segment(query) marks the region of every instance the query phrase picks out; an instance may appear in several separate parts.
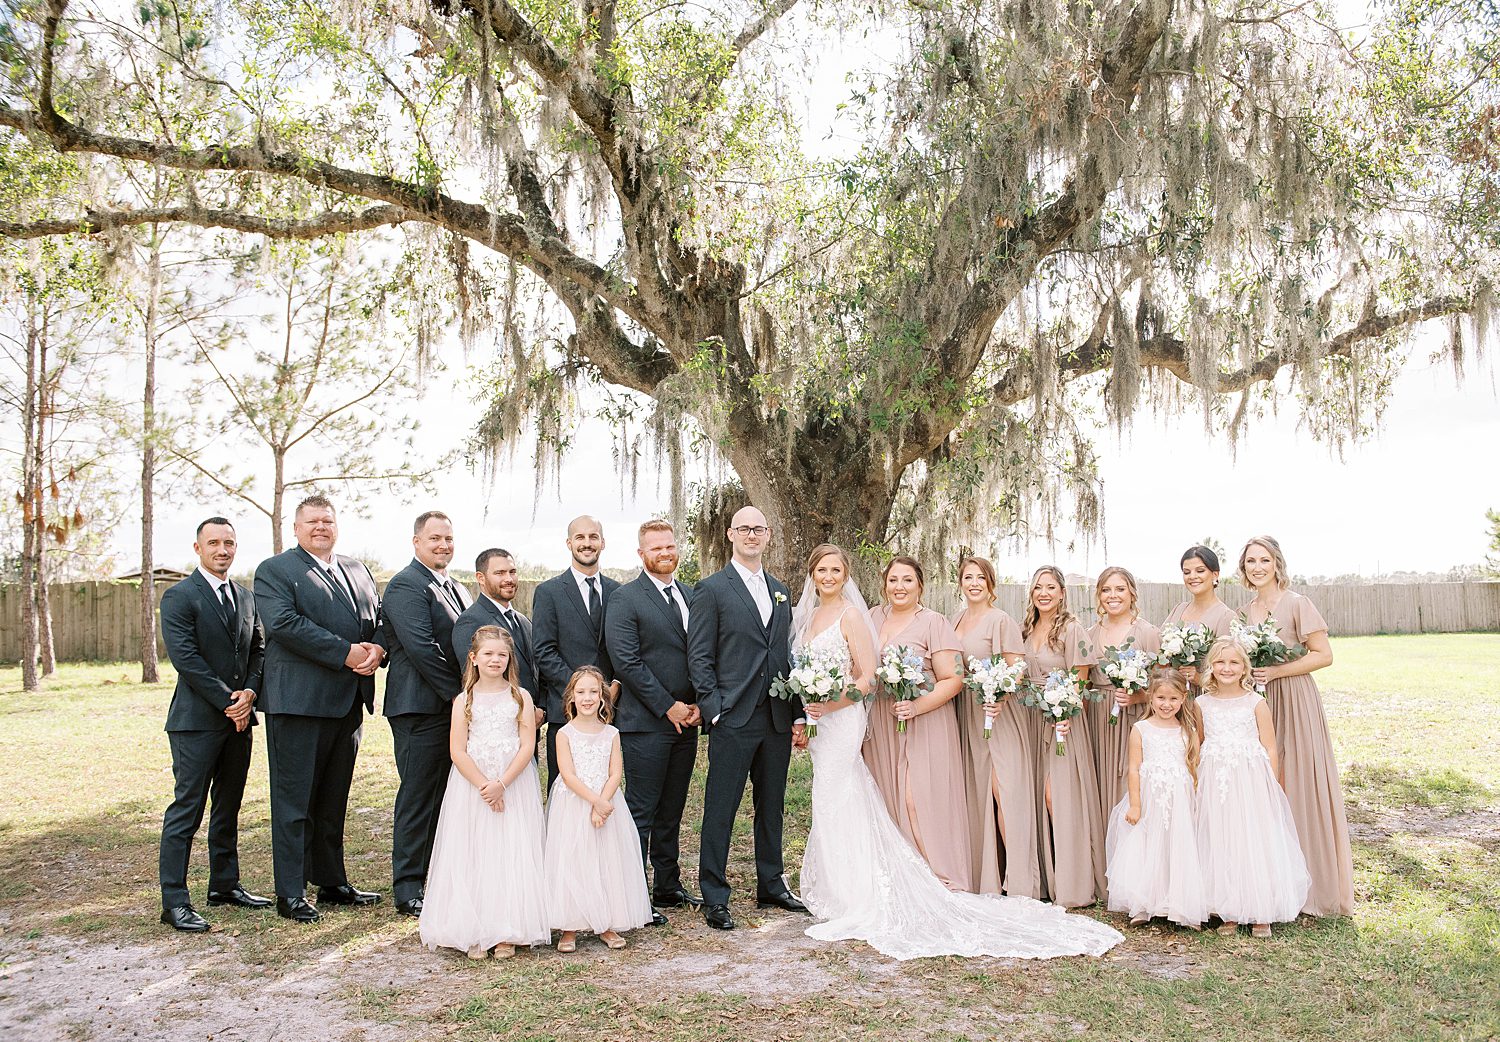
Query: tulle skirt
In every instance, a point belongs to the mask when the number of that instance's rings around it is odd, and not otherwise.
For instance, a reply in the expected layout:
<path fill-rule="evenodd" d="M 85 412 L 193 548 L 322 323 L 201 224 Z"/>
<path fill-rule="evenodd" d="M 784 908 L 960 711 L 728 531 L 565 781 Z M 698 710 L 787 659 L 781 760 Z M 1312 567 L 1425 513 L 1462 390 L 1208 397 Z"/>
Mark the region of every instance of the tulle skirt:
<path fill-rule="evenodd" d="M 1142 777 L 1142 816 L 1134 826 L 1124 820 L 1129 807 L 1128 793 L 1112 810 L 1107 833 L 1108 909 L 1137 917 L 1161 917 L 1185 926 L 1198 927 L 1208 916 L 1207 897 L 1198 848 L 1194 816 L 1194 795 L 1190 777 L 1186 774 L 1159 789 Z"/>
<path fill-rule="evenodd" d="M 529 764 L 505 791 L 505 809 L 497 813 L 484 802 L 478 791 L 454 766 L 450 772 L 437 828 L 418 931 L 423 944 L 432 949 L 444 947 L 466 950 L 475 947 L 489 948 L 501 943 L 529 945 L 551 943 L 543 859 L 545 825 L 535 767 Z"/>
<path fill-rule="evenodd" d="M 550 791 L 547 813 L 547 835 L 544 858 L 545 876 L 551 883 L 548 896 L 548 921 L 556 930 L 604 932 L 630 930 L 650 923 L 653 915 L 646 885 L 639 836 L 622 793 L 617 791 L 613 798 L 614 811 L 598 829 L 591 822 L 592 807 L 558 779 Z"/>
<path fill-rule="evenodd" d="M 1288 801 L 1264 757 L 1217 757 L 1206 747 L 1200 767 L 1196 818 L 1199 853 L 1210 913 L 1224 920 L 1243 923 L 1269 923 L 1295 920 L 1305 904 L 1311 881 Z"/>

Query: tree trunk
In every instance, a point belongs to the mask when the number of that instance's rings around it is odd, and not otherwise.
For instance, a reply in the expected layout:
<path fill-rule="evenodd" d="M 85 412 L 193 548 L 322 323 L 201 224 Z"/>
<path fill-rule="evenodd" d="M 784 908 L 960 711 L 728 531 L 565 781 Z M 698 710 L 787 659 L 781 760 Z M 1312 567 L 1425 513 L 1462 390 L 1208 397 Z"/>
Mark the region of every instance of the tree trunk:
<path fill-rule="evenodd" d="M 154 411 L 157 321 L 161 282 L 160 245 L 157 225 L 150 226 L 150 255 L 148 269 L 148 294 L 144 325 L 145 371 L 143 398 L 141 492 L 141 583 L 139 608 L 140 638 L 139 650 L 143 683 L 157 683 L 159 679 L 156 632 L 156 610 L 153 549 L 154 525 L 155 422 Z"/>
<path fill-rule="evenodd" d="M 26 387 L 23 408 L 22 504 L 23 540 L 21 564 L 22 604 L 21 666 L 24 691 L 39 691 L 41 681 L 38 674 L 39 640 L 37 582 L 39 574 L 35 563 L 41 552 L 41 533 L 38 526 L 41 502 L 41 475 L 37 462 L 40 368 L 42 360 L 41 335 L 36 322 L 34 298 L 29 304 L 25 345 Z"/>
<path fill-rule="evenodd" d="M 285 449 L 273 449 L 274 467 L 274 479 L 271 523 L 273 531 L 273 553 L 280 554 L 283 550 L 283 519 L 285 492 L 284 479 Z"/>

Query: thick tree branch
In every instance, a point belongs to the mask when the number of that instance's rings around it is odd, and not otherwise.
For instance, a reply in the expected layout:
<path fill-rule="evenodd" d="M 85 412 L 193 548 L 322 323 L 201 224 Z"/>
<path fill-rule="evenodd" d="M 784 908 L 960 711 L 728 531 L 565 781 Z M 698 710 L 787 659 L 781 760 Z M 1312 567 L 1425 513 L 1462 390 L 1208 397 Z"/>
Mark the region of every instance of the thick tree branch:
<path fill-rule="evenodd" d="M 25 239 L 72 234 L 93 235 L 122 228 L 154 223 L 179 223 L 208 228 L 221 228 L 280 239 L 313 239 L 344 232 L 360 231 L 402 223 L 413 218 L 403 208 L 388 205 L 374 206 L 361 211 L 333 211 L 305 220 L 269 218 L 191 204 L 183 206 L 117 210 L 87 209 L 82 216 L 23 223 L 0 221 L 0 238 Z"/>

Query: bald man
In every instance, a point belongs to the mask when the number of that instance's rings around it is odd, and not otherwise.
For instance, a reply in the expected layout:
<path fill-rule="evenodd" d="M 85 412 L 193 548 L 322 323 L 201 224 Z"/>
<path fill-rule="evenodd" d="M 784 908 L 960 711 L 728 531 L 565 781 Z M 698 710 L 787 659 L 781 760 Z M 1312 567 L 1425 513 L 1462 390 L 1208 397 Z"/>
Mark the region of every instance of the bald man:
<path fill-rule="evenodd" d="M 541 694 L 534 697 L 537 705 L 546 709 L 547 732 L 545 737 L 549 792 L 558 775 L 556 763 L 556 731 L 566 723 L 562 697 L 573 671 L 588 664 L 601 670 L 607 681 L 614 677 L 606 647 L 604 621 L 609 599 L 620 583 L 600 574 L 599 562 L 605 543 L 600 522 L 584 514 L 568 524 L 566 543 L 573 562 L 568 569 L 538 585 L 533 594 L 532 616 L 535 663 Z"/>
<path fill-rule="evenodd" d="M 688 625 L 688 668 L 708 740 L 709 759 L 701 832 L 699 877 L 705 921 L 713 929 L 733 930 L 727 867 L 732 830 L 747 781 L 753 786 L 754 842 L 758 904 L 806 914 L 806 908 L 785 883 L 782 847 L 783 813 L 788 768 L 793 744 L 805 743 L 800 703 L 770 697 L 771 680 L 790 673 L 791 604 L 788 588 L 764 569 L 762 558 L 773 534 L 762 512 L 749 505 L 736 512 L 727 533 L 734 553 L 728 566 L 696 585 Z"/>

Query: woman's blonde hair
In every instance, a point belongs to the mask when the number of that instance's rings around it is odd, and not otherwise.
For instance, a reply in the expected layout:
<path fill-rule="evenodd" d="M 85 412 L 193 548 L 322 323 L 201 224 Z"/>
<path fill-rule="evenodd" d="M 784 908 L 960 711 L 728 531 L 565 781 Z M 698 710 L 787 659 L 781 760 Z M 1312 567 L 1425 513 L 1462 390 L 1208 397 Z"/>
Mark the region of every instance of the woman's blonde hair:
<path fill-rule="evenodd" d="M 838 545 L 830 543 L 822 543 L 813 548 L 807 560 L 806 571 L 807 576 L 811 577 L 816 566 L 825 557 L 833 555 L 839 558 L 844 568 L 846 581 L 852 577 L 852 563 L 847 553 Z"/>
<path fill-rule="evenodd" d="M 1268 551 L 1272 557 L 1274 570 L 1273 580 L 1279 589 L 1286 589 L 1290 583 L 1285 557 L 1278 541 L 1269 535 L 1261 535 L 1248 540 L 1240 555 L 1238 568 L 1239 576 L 1246 586 L 1252 588 L 1246 573 L 1245 562 L 1251 547 L 1259 545 Z"/>
<path fill-rule="evenodd" d="M 473 689 L 481 677 L 474 657 L 482 645 L 490 640 L 498 640 L 505 644 L 508 657 L 504 678 L 518 707 L 517 717 L 518 722 L 525 707 L 525 699 L 519 685 L 517 661 L 512 638 L 506 630 L 497 625 L 484 625 L 475 630 L 469 649 L 463 687 L 465 715 L 466 723 L 472 724 Z"/>
<path fill-rule="evenodd" d="M 1028 586 L 1026 611 L 1023 618 L 1022 637 L 1028 639 L 1040 618 L 1040 613 L 1035 605 L 1033 594 L 1039 579 L 1045 574 L 1051 575 L 1057 582 L 1060 588 L 1060 602 L 1046 639 L 1047 646 L 1058 653 L 1064 650 L 1063 635 L 1069 625 L 1077 620 L 1067 606 L 1067 588 L 1065 576 L 1055 565 L 1045 565 L 1035 571 Z"/>
<path fill-rule="evenodd" d="M 978 570 L 985 581 L 989 594 L 989 602 L 992 607 L 995 602 L 995 593 L 997 585 L 997 575 L 991 562 L 984 558 L 973 555 L 966 555 L 959 558 L 956 577 L 961 584 L 963 575 L 966 569 L 972 566 Z"/>
<path fill-rule="evenodd" d="M 1232 638 L 1225 637 L 1217 640 L 1211 647 L 1205 660 L 1201 683 L 1206 694 L 1218 694 L 1218 682 L 1212 671 L 1213 662 L 1229 655 L 1238 658 L 1245 668 L 1240 681 L 1242 692 L 1252 691 L 1253 681 L 1251 674 L 1252 667 L 1247 653 L 1242 645 Z"/>
<path fill-rule="evenodd" d="M 1139 599 L 1137 582 L 1130 571 L 1120 566 L 1109 566 L 1102 571 L 1096 580 L 1095 597 L 1096 614 L 1101 622 L 1106 614 L 1102 600 L 1102 590 L 1106 582 L 1112 577 L 1118 575 L 1123 579 L 1130 597 L 1129 613 L 1133 619 L 1139 618 Z"/>
<path fill-rule="evenodd" d="M 599 717 L 602 722 L 610 723 L 613 713 L 613 706 L 611 689 L 600 670 L 592 665 L 585 665 L 574 671 L 566 686 L 564 694 L 564 712 L 567 719 L 572 720 L 577 716 L 576 689 L 579 681 L 586 676 L 596 678 L 600 687 L 600 696 Z"/>
<path fill-rule="evenodd" d="M 1149 701 L 1154 693 L 1161 688 L 1168 688 L 1180 695 L 1181 701 L 1177 719 L 1183 734 L 1186 748 L 1186 765 L 1195 783 L 1201 756 L 1201 747 L 1203 739 L 1203 726 L 1201 712 L 1196 702 L 1190 695 L 1188 687 L 1176 670 L 1164 668 L 1153 670 L 1146 689 L 1148 714 L 1155 715 Z"/>

